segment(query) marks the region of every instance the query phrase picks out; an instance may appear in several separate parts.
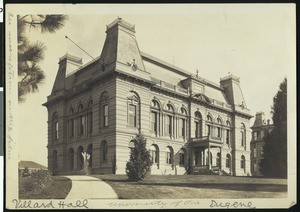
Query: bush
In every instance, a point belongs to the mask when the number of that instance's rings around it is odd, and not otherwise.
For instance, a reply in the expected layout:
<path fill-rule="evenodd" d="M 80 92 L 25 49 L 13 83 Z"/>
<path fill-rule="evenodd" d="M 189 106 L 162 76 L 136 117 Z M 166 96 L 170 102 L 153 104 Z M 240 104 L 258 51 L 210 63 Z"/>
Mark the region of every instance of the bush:
<path fill-rule="evenodd" d="M 135 148 L 131 150 L 130 160 L 127 162 L 126 167 L 126 173 L 128 177 L 128 179 L 132 181 L 136 181 L 143 180 L 151 171 L 151 167 L 152 163 L 150 154 L 148 150 L 146 148 L 146 140 L 142 134 L 138 134 L 134 140 L 134 142 Z"/>
<path fill-rule="evenodd" d="M 35 192 L 43 189 L 51 185 L 53 181 L 51 176 L 49 172 L 46 170 L 38 170 L 40 171 L 34 172 L 31 175 L 32 180 L 28 182 L 25 186 L 25 189 L 28 191 L 35 191 Z"/>

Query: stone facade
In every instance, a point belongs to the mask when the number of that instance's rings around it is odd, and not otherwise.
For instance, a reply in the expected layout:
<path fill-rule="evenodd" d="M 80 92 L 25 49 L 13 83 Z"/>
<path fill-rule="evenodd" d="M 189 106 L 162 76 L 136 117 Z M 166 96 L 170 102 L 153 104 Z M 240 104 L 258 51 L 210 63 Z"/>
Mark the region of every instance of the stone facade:
<path fill-rule="evenodd" d="M 250 175 L 250 144 L 251 136 L 249 123 L 251 116 L 240 87 L 240 82 L 238 77 L 230 75 L 220 79 L 220 84 L 216 84 L 186 71 L 140 51 L 135 36 L 135 27 L 119 18 L 107 26 L 106 38 L 101 55 L 90 63 L 83 65 L 81 59 L 67 54 L 59 60 L 59 68 L 52 92 L 44 106 L 48 108 L 48 166 L 51 171 L 62 173 L 71 173 L 82 168 L 82 151 L 91 155 L 90 166 L 94 173 L 108 173 L 125 174 L 125 165 L 129 158 L 132 138 L 141 131 L 147 139 L 147 147 L 151 152 L 153 162 L 152 169 L 152 174 L 185 174 L 188 167 L 192 167 L 195 172 L 203 169 L 222 172 L 239 176 Z"/>
<path fill-rule="evenodd" d="M 263 112 L 257 112 L 256 115 L 254 124 L 251 127 L 252 131 L 251 148 L 251 172 L 253 176 L 262 176 L 261 172 L 260 171 L 260 163 L 263 158 L 263 148 L 265 143 L 264 141 L 264 137 L 273 130 L 274 126 L 273 124 L 270 124 L 270 120 L 266 120 Z"/>

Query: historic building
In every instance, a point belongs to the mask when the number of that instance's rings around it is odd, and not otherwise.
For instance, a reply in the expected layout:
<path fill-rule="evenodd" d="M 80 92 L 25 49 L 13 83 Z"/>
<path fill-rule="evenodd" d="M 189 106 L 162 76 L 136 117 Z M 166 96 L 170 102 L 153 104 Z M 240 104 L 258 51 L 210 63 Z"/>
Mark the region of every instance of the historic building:
<path fill-rule="evenodd" d="M 211 170 L 236 175 L 250 175 L 250 145 L 251 135 L 249 123 L 251 116 L 240 87 L 240 81 L 238 77 L 230 75 L 220 79 L 220 84 L 217 84 L 172 65 L 141 51 L 136 40 L 134 26 L 119 18 L 107 26 L 105 43 L 100 56 L 87 64 L 82 64 L 82 59 L 67 54 L 59 59 L 59 65 L 57 74 L 51 94 L 44 105 L 48 110 L 48 166 L 51 171 L 70 173 L 82 169 L 83 159 L 82 153 L 89 155 L 89 165 L 95 173 L 108 173 L 125 174 L 125 165 L 129 158 L 130 149 L 134 147 L 132 140 L 138 132 L 142 132 L 147 139 L 147 147 L 151 153 L 153 162 L 151 174 L 184 174 L 188 165 L 193 166 L 195 171 Z"/>
<path fill-rule="evenodd" d="M 274 126 L 273 124 L 270 124 L 270 119 L 266 120 L 264 112 L 257 112 L 256 114 L 255 121 L 252 127 L 251 126 L 252 131 L 251 148 L 251 172 L 253 176 L 261 176 L 260 169 L 260 161 L 262 160 L 263 156 L 263 148 L 265 143 L 264 141 L 264 137 L 273 130 Z"/>

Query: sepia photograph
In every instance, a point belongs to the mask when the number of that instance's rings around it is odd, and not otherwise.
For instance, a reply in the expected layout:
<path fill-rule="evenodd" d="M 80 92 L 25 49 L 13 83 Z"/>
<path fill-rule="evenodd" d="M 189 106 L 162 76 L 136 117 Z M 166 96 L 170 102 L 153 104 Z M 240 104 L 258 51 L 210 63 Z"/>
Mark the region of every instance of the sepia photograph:
<path fill-rule="evenodd" d="M 296 28 L 295 4 L 116 4 L 99 4 L 95 5 L 75 4 L 53 4 L 37 5 L 7 4 L 5 29 L 6 49 L 6 150 L 6 209 L 135 209 L 234 208 L 289 208 L 296 204 Z"/>

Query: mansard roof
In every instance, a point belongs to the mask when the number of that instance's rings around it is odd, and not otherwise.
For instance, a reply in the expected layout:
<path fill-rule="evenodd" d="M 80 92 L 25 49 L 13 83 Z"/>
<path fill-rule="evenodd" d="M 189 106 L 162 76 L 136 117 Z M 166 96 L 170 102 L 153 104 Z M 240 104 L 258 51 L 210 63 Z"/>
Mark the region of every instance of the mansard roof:
<path fill-rule="evenodd" d="M 236 108 L 244 113 L 249 114 L 239 83 L 239 79 L 231 75 L 221 79 L 219 84 L 212 82 L 197 75 L 193 75 L 188 71 L 175 66 L 160 59 L 150 55 L 140 50 L 135 35 L 135 26 L 119 18 L 107 26 L 105 42 L 100 56 L 89 62 L 83 65 L 82 59 L 68 54 L 59 59 L 59 67 L 57 75 L 50 98 L 51 100 L 55 96 L 64 95 L 70 91 L 76 92 L 77 87 L 83 88 L 90 84 L 90 82 L 98 79 L 102 79 L 115 72 L 120 73 L 150 83 L 154 88 L 178 94 L 186 97 L 190 96 L 196 100 L 203 100 L 208 103 L 229 110 Z"/>

